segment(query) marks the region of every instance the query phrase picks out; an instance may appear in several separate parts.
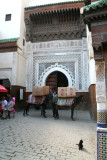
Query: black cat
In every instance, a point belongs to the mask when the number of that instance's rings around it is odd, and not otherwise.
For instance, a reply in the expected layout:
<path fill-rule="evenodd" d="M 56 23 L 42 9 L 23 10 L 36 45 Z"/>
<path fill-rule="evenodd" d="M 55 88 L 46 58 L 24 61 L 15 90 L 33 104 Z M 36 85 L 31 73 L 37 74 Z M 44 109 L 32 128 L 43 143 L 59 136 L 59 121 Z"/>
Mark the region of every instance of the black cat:
<path fill-rule="evenodd" d="M 81 139 L 79 143 L 80 144 L 76 144 L 79 146 L 79 150 L 82 150 L 83 148 L 83 140 Z"/>

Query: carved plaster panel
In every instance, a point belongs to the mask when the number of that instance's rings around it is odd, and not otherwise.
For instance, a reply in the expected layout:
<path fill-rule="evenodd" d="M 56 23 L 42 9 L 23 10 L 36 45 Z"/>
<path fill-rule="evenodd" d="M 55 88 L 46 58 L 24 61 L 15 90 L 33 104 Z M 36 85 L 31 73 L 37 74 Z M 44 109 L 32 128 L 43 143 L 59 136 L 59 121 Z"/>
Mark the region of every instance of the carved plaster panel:
<path fill-rule="evenodd" d="M 97 103 L 97 110 L 101 111 L 102 110 L 107 110 L 106 103 Z"/>
<path fill-rule="evenodd" d="M 85 70 L 84 68 L 85 72 L 86 70 L 85 77 L 86 75 L 85 80 L 87 82 L 83 83 L 84 78 L 83 80 L 82 76 L 83 78 L 82 74 L 84 73 L 82 73 L 83 69 L 82 64 L 83 66 L 81 54 L 68 54 L 64 55 L 55 55 L 39 56 L 35 56 L 34 54 L 33 63 L 34 66 L 32 67 L 35 68 L 35 71 L 33 71 L 34 76 L 32 76 L 36 78 L 36 79 L 33 79 L 33 85 L 41 85 L 40 81 L 44 77 L 42 76 L 41 75 L 42 71 L 43 73 L 47 71 L 46 69 L 52 66 L 53 64 L 54 66 L 57 61 L 58 65 L 59 65 L 63 66 L 61 68 L 65 67 L 66 69 L 64 70 L 67 70 L 68 69 L 70 73 L 72 73 L 73 78 L 76 79 L 75 82 L 75 86 L 77 90 L 77 91 L 82 90 L 86 89 L 85 90 L 85 91 L 88 90 L 88 82 L 87 78 L 88 74 L 87 75 L 88 71 L 88 67 L 85 67 L 85 64 L 86 62 L 84 62 L 84 66 Z M 37 80 L 37 76 L 38 78 L 38 80 Z M 37 82 L 37 81 L 40 82 L 38 83 Z M 86 61 L 86 57 L 85 60 Z M 39 71 L 39 75 L 38 73 Z M 84 87 L 83 85 L 84 83 Z"/>
<path fill-rule="evenodd" d="M 105 77 L 105 64 L 102 60 L 102 62 L 96 62 L 96 99 L 97 103 L 105 103 L 106 101 L 106 92 Z"/>
<path fill-rule="evenodd" d="M 32 76 L 32 85 L 41 85 L 43 76 L 46 71 L 52 68 L 52 66 L 56 67 L 56 62 L 61 70 L 62 69 L 65 68 L 65 70 L 68 75 L 72 75 L 71 78 L 73 80 L 72 84 L 75 86 L 77 91 L 88 91 L 89 84 L 88 83 L 88 53 L 86 45 L 86 39 L 85 39 L 81 40 L 68 40 L 56 41 L 44 42 L 36 43 L 32 43 L 32 47 L 30 45 L 30 49 L 32 48 L 32 52 L 29 52 L 29 49 L 28 51 L 28 55 L 32 54 L 33 66 L 32 72 L 29 67 L 27 67 L 27 69 L 30 74 L 31 71 L 33 75 Z M 31 91 L 31 89 L 32 88 L 28 87 L 28 90 Z M 84 40 L 84 49 L 83 46 L 83 40 Z M 29 57 L 28 60 L 29 61 L 30 61 Z M 30 81 L 27 83 L 31 83 Z M 31 74 L 28 75 L 31 76 Z M 31 85 L 31 84 L 29 85 L 30 87 Z"/>
<path fill-rule="evenodd" d="M 26 90 L 27 92 L 31 92 L 32 90 L 33 83 L 32 85 L 33 80 L 32 80 L 34 75 L 33 74 L 33 55 L 31 52 L 31 54 L 27 56 L 27 75 L 26 86 Z"/>
<path fill-rule="evenodd" d="M 96 91 L 98 96 L 103 95 L 105 95 L 105 84 L 102 82 L 97 82 L 97 84 Z"/>
<path fill-rule="evenodd" d="M 55 50 L 53 51 L 57 50 L 55 51 L 62 50 L 64 51 L 69 49 L 70 50 L 71 48 L 71 51 L 76 51 L 74 52 L 79 51 L 79 53 L 82 46 L 82 40 L 63 40 L 61 41 L 57 40 L 55 41 L 43 42 L 37 43 L 33 43 L 32 46 L 32 50 L 35 51 L 36 49 L 36 53 L 39 52 L 41 53 L 41 51 L 45 51 L 49 50 L 47 51 L 52 50 L 50 51 Z"/>
<path fill-rule="evenodd" d="M 82 77 L 81 75 L 82 88 L 83 90 L 87 90 L 87 87 L 89 83 L 89 75 L 87 74 L 88 72 L 88 60 L 87 62 L 88 57 L 87 52 L 83 52 L 83 54 L 81 58 L 82 59 L 81 64 L 82 62 L 81 67 L 82 65 L 82 72 L 81 73 Z"/>
<path fill-rule="evenodd" d="M 64 66 L 63 67 L 60 63 L 60 65 L 57 63 L 54 64 L 56 65 L 52 65 L 46 69 L 44 71 L 40 77 L 39 81 L 39 85 L 42 85 L 43 83 L 42 84 L 43 80 L 43 79 L 46 73 L 51 70 L 52 71 L 56 71 L 52 69 L 55 69 L 59 71 L 63 71 L 65 74 L 67 78 L 67 74 L 69 74 L 69 76 L 72 82 L 72 84 L 71 82 L 72 86 L 75 86 L 75 81 L 72 74 L 69 70 L 69 69 Z M 62 70 L 60 70 L 61 67 Z M 69 83 L 69 78 L 68 81 Z"/>
<path fill-rule="evenodd" d="M 79 55 L 71 55 L 67 54 L 69 55 L 56 55 L 40 56 L 34 56 L 33 61 L 34 59 L 34 64 L 35 72 L 32 73 L 34 73 L 36 78 L 38 77 L 39 80 L 39 78 L 37 74 L 38 73 L 37 68 L 37 62 L 39 65 L 38 67 L 40 67 L 41 69 L 41 65 L 46 68 L 42 68 L 42 70 L 43 72 L 47 69 L 53 65 L 55 65 L 56 61 L 59 65 L 58 61 L 59 62 L 60 62 L 61 67 L 59 68 L 66 68 L 65 70 L 67 70 L 66 63 L 68 62 L 69 64 L 71 61 L 71 64 L 75 63 L 74 64 L 73 68 L 77 68 L 75 66 L 77 63 L 77 67 L 80 67 L 80 63 L 78 63 L 78 59 L 79 59 L 81 63 L 81 58 L 80 60 L 81 56 Z M 75 79 L 75 69 L 73 70 L 72 68 L 68 68 L 68 69 L 70 73 L 72 69 L 73 71 L 72 76 L 73 74 Z M 33 84 L 35 83 L 35 79 L 33 79 Z M 38 68 L 39 72 L 41 70 Z M 38 85 L 40 84 L 35 84 Z M 78 69 L 77 70 L 78 72 Z"/>
<path fill-rule="evenodd" d="M 64 66 L 70 70 L 70 73 L 71 71 L 73 76 L 75 79 L 75 71 L 74 73 L 75 69 L 75 63 L 73 62 L 61 62 L 57 64 L 62 65 Z M 41 75 L 44 71 L 44 69 L 45 69 L 53 65 L 55 65 L 55 62 L 51 63 L 53 62 L 49 63 L 40 63 L 39 66 L 39 79 Z"/>
<path fill-rule="evenodd" d="M 105 67 L 103 66 L 105 66 L 104 62 L 98 62 L 100 63 L 96 63 L 96 81 L 100 82 L 98 81 L 104 81 L 105 79 Z"/>
<path fill-rule="evenodd" d="M 97 96 L 96 99 L 97 103 L 106 103 L 106 96 Z"/>

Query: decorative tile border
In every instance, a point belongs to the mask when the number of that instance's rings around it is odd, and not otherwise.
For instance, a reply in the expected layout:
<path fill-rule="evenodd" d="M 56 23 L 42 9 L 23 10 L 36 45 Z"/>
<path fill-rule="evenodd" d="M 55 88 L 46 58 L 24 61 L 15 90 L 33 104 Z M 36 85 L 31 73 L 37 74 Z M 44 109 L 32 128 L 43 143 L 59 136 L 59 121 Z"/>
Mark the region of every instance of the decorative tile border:
<path fill-rule="evenodd" d="M 97 131 L 97 160 L 107 160 L 107 132 L 105 132 Z"/>
<path fill-rule="evenodd" d="M 101 123 L 106 124 L 107 114 L 107 113 L 102 111 L 98 112 L 97 110 L 97 123 Z"/>

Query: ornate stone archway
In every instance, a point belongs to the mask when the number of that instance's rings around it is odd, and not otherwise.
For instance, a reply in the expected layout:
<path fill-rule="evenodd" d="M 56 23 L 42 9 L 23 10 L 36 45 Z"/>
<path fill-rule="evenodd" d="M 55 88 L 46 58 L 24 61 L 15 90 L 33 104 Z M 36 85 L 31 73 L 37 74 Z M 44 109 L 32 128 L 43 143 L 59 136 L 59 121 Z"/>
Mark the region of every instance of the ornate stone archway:
<path fill-rule="evenodd" d="M 45 70 L 40 77 L 39 81 L 39 85 L 43 86 L 46 85 L 46 80 L 49 75 L 53 72 L 55 71 L 59 71 L 63 73 L 67 78 L 68 82 L 68 86 L 75 86 L 75 81 L 72 74 L 69 70 L 70 69 L 68 69 L 64 66 L 60 65 L 57 63 L 54 64 L 56 65 L 52 65 Z"/>

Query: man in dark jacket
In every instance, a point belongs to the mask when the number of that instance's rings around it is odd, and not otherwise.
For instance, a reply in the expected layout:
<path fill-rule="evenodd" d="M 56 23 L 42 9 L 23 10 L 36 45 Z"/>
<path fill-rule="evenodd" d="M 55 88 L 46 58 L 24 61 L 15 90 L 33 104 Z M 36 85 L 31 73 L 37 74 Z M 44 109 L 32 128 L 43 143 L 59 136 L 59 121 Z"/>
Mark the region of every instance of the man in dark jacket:
<path fill-rule="evenodd" d="M 58 97 L 56 91 L 54 91 L 53 96 L 52 102 L 53 106 L 53 117 L 56 119 L 60 118 L 59 117 L 57 106 Z"/>
<path fill-rule="evenodd" d="M 46 111 L 45 110 L 47 105 L 49 101 L 49 95 L 46 95 L 41 105 L 42 106 L 41 110 L 42 108 L 41 115 L 42 113 L 45 118 L 46 118 Z"/>
<path fill-rule="evenodd" d="M 49 96 L 49 108 L 52 108 L 52 104 L 53 94 L 52 89 L 50 89 Z"/>

